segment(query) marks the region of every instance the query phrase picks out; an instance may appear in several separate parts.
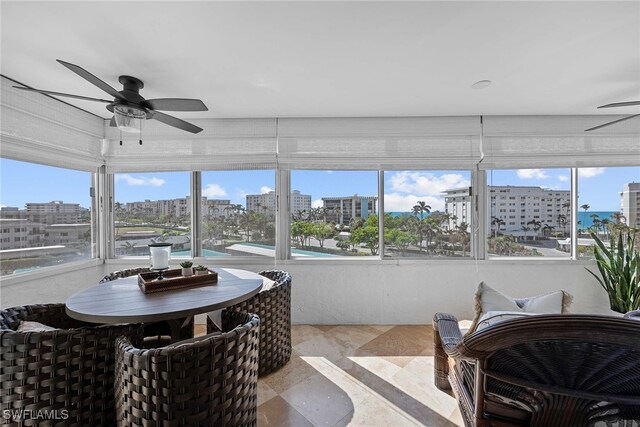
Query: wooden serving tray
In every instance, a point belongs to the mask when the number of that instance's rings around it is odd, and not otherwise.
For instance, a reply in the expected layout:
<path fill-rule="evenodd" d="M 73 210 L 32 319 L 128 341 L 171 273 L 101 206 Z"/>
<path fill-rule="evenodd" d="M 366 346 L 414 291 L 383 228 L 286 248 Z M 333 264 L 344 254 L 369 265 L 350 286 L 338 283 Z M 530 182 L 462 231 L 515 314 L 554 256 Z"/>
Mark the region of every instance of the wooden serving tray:
<path fill-rule="evenodd" d="M 195 275 L 186 277 L 182 276 L 181 269 L 171 269 L 162 272 L 164 279 L 157 281 L 158 271 L 146 272 L 138 274 L 138 284 L 143 293 L 149 293 L 165 291 L 217 283 L 218 275 L 214 270 L 207 270 L 207 274 L 203 275 Z"/>

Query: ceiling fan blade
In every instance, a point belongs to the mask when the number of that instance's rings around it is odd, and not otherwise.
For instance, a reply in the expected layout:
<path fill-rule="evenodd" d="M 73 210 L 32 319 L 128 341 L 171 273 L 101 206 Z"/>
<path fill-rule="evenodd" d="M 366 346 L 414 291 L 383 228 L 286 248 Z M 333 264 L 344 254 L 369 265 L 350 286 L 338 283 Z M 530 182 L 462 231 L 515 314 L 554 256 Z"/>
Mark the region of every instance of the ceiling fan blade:
<path fill-rule="evenodd" d="M 92 74 L 80 67 L 76 65 L 57 59 L 57 63 L 58 62 L 91 83 L 117 99 L 123 100 L 127 100 L 125 96 L 121 94 L 115 89 L 108 84 Z"/>
<path fill-rule="evenodd" d="M 632 118 L 640 116 L 640 114 L 636 114 L 627 117 L 610 122 L 594 127 L 585 130 L 585 132 L 596 130 L 605 127 L 624 121 Z"/>
<path fill-rule="evenodd" d="M 623 107 L 626 106 L 631 106 L 640 105 L 640 101 L 630 101 L 626 102 L 621 102 L 608 104 L 596 107 L 599 109 L 602 108 Z"/>
<path fill-rule="evenodd" d="M 198 99 L 170 98 L 161 98 L 157 99 L 149 99 L 145 101 L 153 110 L 174 111 L 208 111 L 208 109 L 202 101 Z"/>
<path fill-rule="evenodd" d="M 152 118 L 166 124 L 189 132 L 194 133 L 200 133 L 203 129 L 192 124 L 175 117 L 156 111 L 151 111 Z"/>
<path fill-rule="evenodd" d="M 49 95 L 58 96 L 68 97 L 77 99 L 107 103 L 110 103 L 114 101 L 95 98 L 87 97 L 76 95 L 63 93 L 52 91 L 43 90 L 32 88 L 27 87 L 13 86 L 15 88 L 22 90 L 36 92 Z"/>

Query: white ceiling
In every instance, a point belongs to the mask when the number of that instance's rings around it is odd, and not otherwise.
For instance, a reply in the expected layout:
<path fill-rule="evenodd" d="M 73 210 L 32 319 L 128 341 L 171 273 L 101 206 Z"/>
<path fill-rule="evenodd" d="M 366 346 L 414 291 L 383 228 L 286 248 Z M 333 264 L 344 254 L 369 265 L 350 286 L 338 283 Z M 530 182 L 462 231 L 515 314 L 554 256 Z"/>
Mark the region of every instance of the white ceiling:
<path fill-rule="evenodd" d="M 180 118 L 408 116 L 546 114 L 597 114 L 595 107 L 606 103 L 640 99 L 640 2 L 589 1 L 585 2 L 224 2 L 199 1 L 183 2 L 146 1 L 142 2 L 1 1 L 1 74 L 36 88 L 101 98 L 110 97 L 56 62 L 58 58 L 81 66 L 120 91 L 119 74 L 135 75 L 146 83 L 141 93 L 145 98 L 168 97 L 201 98 L 211 111 L 204 113 L 174 113 Z M 65 98 L 67 102 L 106 118 L 111 117 L 102 104 Z M 483 90 L 470 89 L 474 81 L 491 79 L 494 84 Z M 640 106 L 599 112 L 629 114 L 640 112 Z"/>

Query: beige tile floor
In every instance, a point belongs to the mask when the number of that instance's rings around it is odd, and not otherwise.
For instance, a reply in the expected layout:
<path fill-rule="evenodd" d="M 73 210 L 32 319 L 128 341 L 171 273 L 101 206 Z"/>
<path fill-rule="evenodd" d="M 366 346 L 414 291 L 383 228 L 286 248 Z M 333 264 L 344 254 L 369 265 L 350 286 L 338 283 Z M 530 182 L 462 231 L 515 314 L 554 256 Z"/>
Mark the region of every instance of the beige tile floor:
<path fill-rule="evenodd" d="M 328 326 L 294 325 L 292 329 L 293 353 L 290 362 L 278 371 L 260 378 L 258 384 L 258 426 L 442 426 L 447 427 L 462 426 L 463 423 L 454 398 L 436 388 L 433 383 L 433 329 L 429 326 Z"/>

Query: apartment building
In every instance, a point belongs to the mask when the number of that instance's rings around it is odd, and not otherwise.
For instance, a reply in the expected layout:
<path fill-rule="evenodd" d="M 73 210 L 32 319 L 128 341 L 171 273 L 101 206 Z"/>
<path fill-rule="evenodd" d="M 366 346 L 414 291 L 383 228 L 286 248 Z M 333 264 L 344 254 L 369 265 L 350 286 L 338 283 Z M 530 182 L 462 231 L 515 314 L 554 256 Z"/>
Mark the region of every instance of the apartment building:
<path fill-rule="evenodd" d="M 124 205 L 124 211 L 133 212 L 153 216 L 166 215 L 178 218 L 187 217 L 191 214 L 191 197 L 187 196 L 183 198 L 160 200 L 148 200 L 137 202 L 129 202 Z M 230 200 L 214 199 L 209 199 L 206 197 L 201 197 L 201 206 L 203 215 L 210 218 L 215 217 L 227 217 L 230 213 L 230 208 L 231 204 Z"/>
<path fill-rule="evenodd" d="M 271 217 L 275 217 L 276 211 L 276 196 L 275 191 L 270 191 L 266 193 L 246 196 L 246 201 L 247 211 L 254 212 L 261 212 Z M 295 213 L 299 211 L 309 211 L 311 208 L 311 195 L 301 194 L 300 190 L 293 190 L 291 193 L 290 205 L 291 213 Z"/>
<path fill-rule="evenodd" d="M 456 188 L 445 191 L 447 195 L 445 198 L 445 213 L 449 214 L 451 223 L 457 226 L 464 222 L 468 225 L 470 225 L 472 216 L 471 206 L 470 187 L 463 187 L 461 188 Z"/>
<path fill-rule="evenodd" d="M 76 203 L 65 203 L 62 201 L 53 201 L 45 203 L 26 203 L 26 216 L 30 223 L 53 224 L 76 224 L 82 222 L 82 216 L 88 214 L 88 209 L 82 207 Z"/>
<path fill-rule="evenodd" d="M 502 233 L 519 236 L 524 234 L 523 227 L 532 227 L 528 223 L 534 220 L 540 223 L 540 228 L 547 226 L 558 230 L 570 224 L 570 191 L 547 189 L 535 186 L 488 186 L 490 198 L 489 202 L 490 212 L 488 216 L 490 222 L 494 217 L 503 221 L 500 229 Z M 470 223 L 471 213 L 471 198 L 468 188 L 457 188 L 445 191 L 445 198 L 446 212 L 452 215 L 452 221 L 457 227 L 462 221 Z"/>
<path fill-rule="evenodd" d="M 348 225 L 352 218 L 361 218 L 366 219 L 369 215 L 377 213 L 377 196 L 358 196 L 357 194 L 353 196 L 341 197 L 322 197 L 323 207 L 327 209 L 327 220 L 340 224 Z"/>
<path fill-rule="evenodd" d="M 632 182 L 624 185 L 623 190 L 620 194 L 621 198 L 621 213 L 625 216 L 627 223 L 630 227 L 640 227 L 640 183 Z"/>

